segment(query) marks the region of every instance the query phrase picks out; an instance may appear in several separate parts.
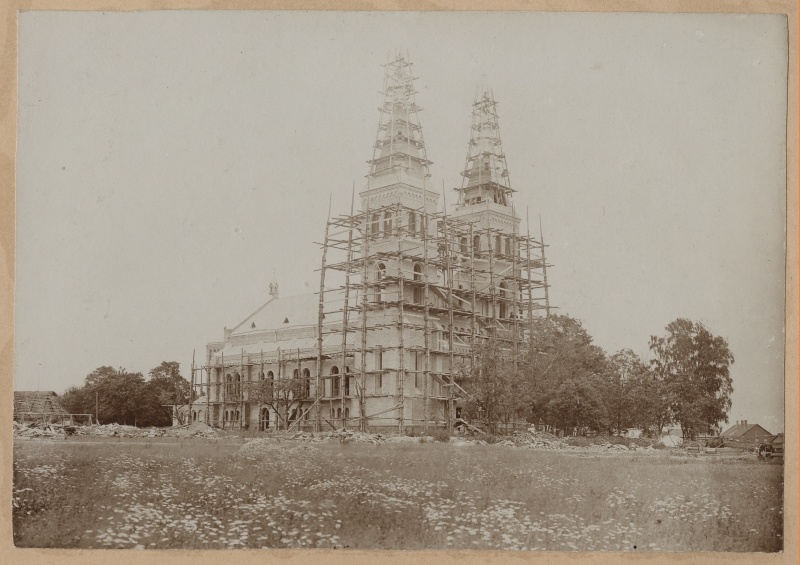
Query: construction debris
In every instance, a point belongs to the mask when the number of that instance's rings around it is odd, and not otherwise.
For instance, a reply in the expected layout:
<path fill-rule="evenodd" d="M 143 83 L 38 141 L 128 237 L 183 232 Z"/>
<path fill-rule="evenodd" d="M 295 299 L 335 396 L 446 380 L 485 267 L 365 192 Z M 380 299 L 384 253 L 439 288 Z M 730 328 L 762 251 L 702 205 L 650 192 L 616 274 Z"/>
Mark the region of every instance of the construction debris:
<path fill-rule="evenodd" d="M 24 438 L 47 438 L 64 439 L 68 436 L 112 437 L 129 438 L 180 437 L 182 438 L 193 437 L 215 438 L 218 434 L 215 429 L 201 422 L 195 422 L 189 425 L 173 428 L 141 428 L 113 423 L 104 425 L 82 426 L 62 425 L 54 424 L 44 425 L 40 423 L 23 423 L 13 422 L 13 432 L 15 437 Z"/>

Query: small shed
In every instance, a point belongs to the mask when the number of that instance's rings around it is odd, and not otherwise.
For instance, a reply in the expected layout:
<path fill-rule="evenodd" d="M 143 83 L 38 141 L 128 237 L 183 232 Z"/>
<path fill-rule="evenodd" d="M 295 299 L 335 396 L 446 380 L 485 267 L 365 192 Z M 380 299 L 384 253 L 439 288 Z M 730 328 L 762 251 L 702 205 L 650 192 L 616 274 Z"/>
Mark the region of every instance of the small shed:
<path fill-rule="evenodd" d="M 735 425 L 722 432 L 721 436 L 726 443 L 739 443 L 747 445 L 758 445 L 769 441 L 775 436 L 758 424 L 751 424 L 746 420 L 741 421 L 737 421 Z"/>
<path fill-rule="evenodd" d="M 58 394 L 53 391 L 14 391 L 14 420 L 18 422 L 27 421 L 36 421 L 55 422 L 70 414 L 60 405 Z"/>

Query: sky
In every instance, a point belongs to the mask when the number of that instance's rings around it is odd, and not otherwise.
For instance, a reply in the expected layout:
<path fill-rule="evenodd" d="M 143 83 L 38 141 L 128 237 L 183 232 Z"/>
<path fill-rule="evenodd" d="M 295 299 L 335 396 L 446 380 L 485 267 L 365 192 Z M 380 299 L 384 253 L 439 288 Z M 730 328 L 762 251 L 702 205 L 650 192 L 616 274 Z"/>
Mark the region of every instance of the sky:
<path fill-rule="evenodd" d="M 469 138 L 471 105 L 478 85 L 494 89 L 517 213 L 530 216 L 534 233 L 541 217 L 549 264 L 550 301 L 560 312 L 580 319 L 597 344 L 610 353 L 627 347 L 647 359 L 649 338 L 679 316 L 703 323 L 714 334 L 726 338 L 734 355 L 732 423 L 743 418 L 777 432 L 783 429 L 784 297 L 785 282 L 787 21 L 782 16 L 697 14 L 212 12 L 167 11 L 126 13 L 22 12 L 20 22 L 14 389 L 63 391 L 103 364 L 146 373 L 165 359 L 179 361 L 187 378 L 194 349 L 201 360 L 206 347 L 268 299 L 268 284 L 274 275 L 284 296 L 317 290 L 326 215 L 348 213 L 351 187 L 362 188 L 376 135 L 384 64 L 391 53 L 402 52 L 412 60 L 433 185 L 446 188 L 448 206 L 454 205 Z"/>

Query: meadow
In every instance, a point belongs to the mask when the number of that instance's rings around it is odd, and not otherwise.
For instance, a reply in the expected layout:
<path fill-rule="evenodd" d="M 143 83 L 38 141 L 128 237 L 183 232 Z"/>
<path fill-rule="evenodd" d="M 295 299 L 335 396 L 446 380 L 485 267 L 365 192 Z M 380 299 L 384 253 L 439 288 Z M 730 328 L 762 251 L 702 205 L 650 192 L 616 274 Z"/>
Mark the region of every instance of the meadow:
<path fill-rule="evenodd" d="M 206 549 L 253 548 L 459 549 L 638 551 L 780 551 L 783 546 L 783 465 L 759 462 L 752 458 L 692 457 L 675 450 L 601 454 L 525 449 L 494 445 L 461 446 L 444 443 L 398 443 L 372 444 L 265 440 L 251 442 L 194 439 L 181 441 L 14 441 L 13 539 L 18 547 Z"/>

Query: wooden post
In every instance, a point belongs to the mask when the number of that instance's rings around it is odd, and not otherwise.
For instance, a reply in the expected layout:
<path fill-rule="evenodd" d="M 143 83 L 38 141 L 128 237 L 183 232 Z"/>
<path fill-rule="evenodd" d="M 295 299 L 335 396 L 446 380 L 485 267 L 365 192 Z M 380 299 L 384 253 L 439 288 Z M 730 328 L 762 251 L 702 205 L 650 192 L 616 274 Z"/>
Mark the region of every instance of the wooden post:
<path fill-rule="evenodd" d="M 210 424 L 210 404 L 211 382 L 211 367 L 207 367 L 207 385 L 206 398 L 207 396 L 206 405 L 206 424 Z"/>
<path fill-rule="evenodd" d="M 372 228 L 370 222 L 369 199 L 366 199 L 366 205 L 364 215 L 364 227 L 361 231 L 362 242 L 361 247 L 362 273 L 361 296 L 361 365 L 360 369 L 361 375 L 361 385 L 359 393 L 360 430 L 366 432 L 368 429 L 368 421 L 366 416 L 365 403 L 366 367 L 367 341 L 367 324 L 369 284 L 369 271 L 368 267 L 369 245 L 370 238 L 372 237 Z"/>
<path fill-rule="evenodd" d="M 189 398 L 188 403 L 189 404 L 187 418 L 190 424 L 193 422 L 192 415 L 193 402 L 195 383 L 195 356 L 196 350 L 193 349 L 193 353 L 191 369 L 190 386 Z"/>
<path fill-rule="evenodd" d="M 323 345 L 324 294 L 325 290 L 326 261 L 330 223 L 331 196 L 329 200 L 328 218 L 326 224 L 320 274 L 320 285 L 318 309 L 317 340 L 317 374 L 315 391 L 316 401 L 316 413 L 315 432 L 321 432 L 321 407 L 319 401 L 321 397 L 321 392 L 320 388 L 322 381 Z"/>
<path fill-rule="evenodd" d="M 347 348 L 349 296 L 350 288 L 350 274 L 352 259 L 353 227 L 354 199 L 354 194 L 355 186 L 354 182 L 351 194 L 351 205 L 349 221 L 347 252 L 347 264 L 345 268 L 345 281 L 344 298 L 342 318 L 342 346 L 341 350 L 342 360 L 342 384 L 341 388 L 342 426 L 344 429 L 347 424 L 347 419 L 345 413 L 346 392 L 348 388 L 349 377 L 347 369 L 347 363 L 346 356 Z"/>
<path fill-rule="evenodd" d="M 227 405 L 227 382 L 225 373 L 224 352 L 223 350 L 221 357 L 221 373 L 222 389 L 223 397 L 221 414 L 222 418 L 222 428 L 224 431 L 226 425 Z"/>
<path fill-rule="evenodd" d="M 399 433 L 403 435 L 405 428 L 405 413 L 404 409 L 405 391 L 404 341 L 404 293 L 403 252 L 402 237 L 398 237 L 398 282 L 399 302 L 398 307 L 399 329 L 399 362 L 398 373 L 399 395 Z M 397 219 L 399 222 L 400 210 L 399 203 L 396 208 Z"/>
<path fill-rule="evenodd" d="M 550 308 L 548 287 L 547 276 L 547 269 L 545 253 L 545 246 L 543 238 L 541 219 L 541 216 L 539 216 L 540 238 L 542 259 L 543 279 L 545 295 L 546 315 L 547 318 L 550 318 Z"/>

